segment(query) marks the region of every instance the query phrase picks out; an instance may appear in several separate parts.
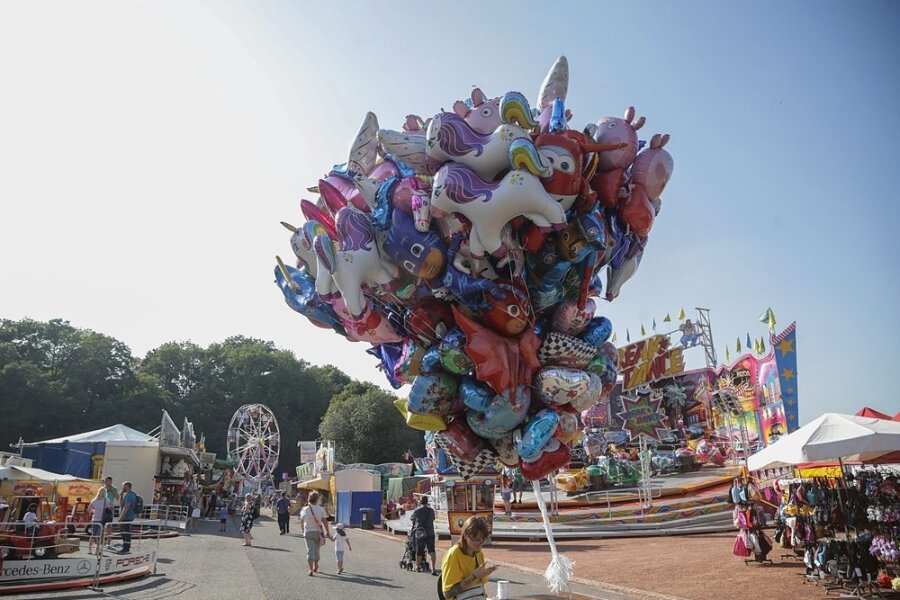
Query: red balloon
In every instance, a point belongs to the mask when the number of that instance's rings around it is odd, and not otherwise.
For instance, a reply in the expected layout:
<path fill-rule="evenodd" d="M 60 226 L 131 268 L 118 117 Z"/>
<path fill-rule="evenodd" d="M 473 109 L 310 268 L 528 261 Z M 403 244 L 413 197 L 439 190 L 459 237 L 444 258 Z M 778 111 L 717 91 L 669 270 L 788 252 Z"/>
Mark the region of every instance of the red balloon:
<path fill-rule="evenodd" d="M 544 451 L 538 459 L 532 462 L 521 461 L 521 468 L 522 474 L 527 480 L 532 481 L 540 479 L 563 467 L 569 462 L 571 455 L 570 447 L 568 445 L 560 444 L 555 451 Z"/>
<path fill-rule="evenodd" d="M 531 328 L 527 328 L 521 335 L 515 338 L 501 336 L 461 313 L 454 305 L 452 308 L 457 324 L 466 335 L 465 352 L 474 363 L 478 380 L 489 384 L 496 392 L 501 394 L 507 390 L 521 385 L 530 386 L 533 375 L 541 366 L 537 358 L 537 350 L 542 343 Z"/>
<path fill-rule="evenodd" d="M 591 179 L 590 186 L 596 192 L 600 202 L 605 208 L 616 208 L 620 201 L 619 196 L 619 192 L 624 183 L 624 169 L 616 169 L 608 172 L 599 172 Z"/>
<path fill-rule="evenodd" d="M 619 208 L 619 214 L 623 221 L 639 236 L 644 237 L 648 235 L 653 224 L 655 216 L 655 210 L 646 193 L 643 187 L 639 185 L 634 187 L 630 196 Z"/>
<path fill-rule="evenodd" d="M 414 305 L 408 312 L 406 316 L 406 328 L 410 336 L 414 336 L 427 345 L 431 345 L 443 338 L 447 331 L 455 327 L 453 316 L 448 303 L 434 298 L 425 298 Z"/>
<path fill-rule="evenodd" d="M 465 418 L 461 418 L 457 417 L 450 421 L 446 429 L 435 434 L 436 437 L 440 437 L 440 441 L 447 451 L 459 459 L 470 462 L 474 460 L 483 447 L 483 440 L 471 430 L 466 422 Z"/>

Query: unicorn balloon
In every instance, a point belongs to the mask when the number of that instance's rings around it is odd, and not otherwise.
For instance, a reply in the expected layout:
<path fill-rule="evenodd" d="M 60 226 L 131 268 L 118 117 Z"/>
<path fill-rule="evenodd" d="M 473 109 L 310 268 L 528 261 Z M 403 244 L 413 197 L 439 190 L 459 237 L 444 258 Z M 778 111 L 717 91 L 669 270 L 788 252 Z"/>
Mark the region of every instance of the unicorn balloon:
<path fill-rule="evenodd" d="M 562 229 L 566 223 L 565 212 L 555 198 L 547 193 L 538 177 L 525 170 L 512 170 L 497 183 L 482 180 L 472 169 L 459 163 L 451 162 L 442 167 L 435 178 L 431 206 L 432 214 L 439 216 L 446 213 L 459 213 L 472 222 L 468 240 L 470 253 L 474 256 L 480 256 L 486 253 L 499 257 L 506 255 L 509 249 L 502 241 L 502 227 L 516 216 L 526 216 L 540 229 L 550 231 Z"/>

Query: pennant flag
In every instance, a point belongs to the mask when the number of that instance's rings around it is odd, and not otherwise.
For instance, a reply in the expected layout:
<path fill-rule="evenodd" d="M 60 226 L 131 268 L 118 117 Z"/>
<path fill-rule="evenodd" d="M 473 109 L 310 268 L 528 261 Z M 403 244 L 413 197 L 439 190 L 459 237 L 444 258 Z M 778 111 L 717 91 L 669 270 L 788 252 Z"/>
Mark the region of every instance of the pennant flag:
<path fill-rule="evenodd" d="M 773 336 L 770 340 L 774 353 L 778 374 L 781 393 L 789 433 L 796 430 L 799 425 L 798 418 L 799 414 L 798 403 L 796 336 L 796 322 L 792 322 L 789 327 L 777 336 Z"/>
<path fill-rule="evenodd" d="M 730 361 L 730 355 L 729 348 L 727 345 L 725 351 L 726 363 L 729 363 Z"/>
<path fill-rule="evenodd" d="M 653 331 L 656 331 L 657 327 L 656 321 L 654 316 L 652 323 L 652 327 Z"/>
<path fill-rule="evenodd" d="M 668 312 L 663 320 L 663 322 L 671 322 L 671 318 L 669 313 Z"/>
<path fill-rule="evenodd" d="M 760 340 L 760 353 L 763 354 L 766 352 L 766 346 L 765 341 L 763 337 L 761 337 Z"/>
<path fill-rule="evenodd" d="M 645 336 L 646 336 L 645 328 L 644 327 L 642 323 L 640 331 L 642 337 Z"/>
<path fill-rule="evenodd" d="M 751 348 L 751 339 L 748 331 L 746 338 L 746 346 L 748 350 Z"/>
<path fill-rule="evenodd" d="M 736 353 L 739 354 L 740 354 L 742 349 L 741 346 L 741 340 L 739 336 L 736 341 Z"/>
<path fill-rule="evenodd" d="M 683 320 L 686 318 L 686 314 L 683 308 L 684 307 L 682 307 L 679 312 L 678 317 L 679 320 Z"/>
<path fill-rule="evenodd" d="M 628 329 L 626 329 L 626 342 L 630 343 L 630 333 Z"/>
<path fill-rule="evenodd" d="M 617 339 L 617 335 L 615 332 L 610 340 L 614 343 L 616 343 Z"/>
<path fill-rule="evenodd" d="M 774 330 L 776 323 L 774 312 L 769 307 L 766 312 L 759 318 L 760 322 L 766 324 L 769 329 L 770 333 L 774 334 Z"/>
<path fill-rule="evenodd" d="M 754 339 L 753 342 L 754 353 L 758 354 L 762 354 L 761 347 L 759 343 L 759 340 Z"/>

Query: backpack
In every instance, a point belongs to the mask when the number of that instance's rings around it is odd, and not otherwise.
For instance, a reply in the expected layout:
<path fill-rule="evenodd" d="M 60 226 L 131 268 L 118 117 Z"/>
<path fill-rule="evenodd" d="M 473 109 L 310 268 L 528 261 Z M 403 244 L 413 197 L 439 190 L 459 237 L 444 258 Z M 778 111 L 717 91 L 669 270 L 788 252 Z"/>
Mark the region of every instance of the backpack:
<path fill-rule="evenodd" d="M 141 513 L 143 512 L 144 506 L 144 502 L 143 498 L 139 495 L 135 494 L 136 499 L 135 500 L 134 513 L 136 518 L 140 518 Z"/>

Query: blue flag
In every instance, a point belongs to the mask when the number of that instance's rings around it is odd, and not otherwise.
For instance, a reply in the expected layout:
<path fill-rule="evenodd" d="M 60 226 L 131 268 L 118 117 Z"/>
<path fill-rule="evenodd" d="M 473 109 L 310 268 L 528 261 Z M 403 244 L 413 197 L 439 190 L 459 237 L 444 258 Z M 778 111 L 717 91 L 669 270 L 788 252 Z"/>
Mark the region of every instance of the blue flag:
<path fill-rule="evenodd" d="M 770 341 L 775 357 L 783 405 L 788 427 L 788 433 L 795 431 L 799 425 L 797 371 L 796 334 L 796 322 L 792 322 L 790 326 L 777 336 L 773 336 Z"/>

